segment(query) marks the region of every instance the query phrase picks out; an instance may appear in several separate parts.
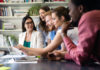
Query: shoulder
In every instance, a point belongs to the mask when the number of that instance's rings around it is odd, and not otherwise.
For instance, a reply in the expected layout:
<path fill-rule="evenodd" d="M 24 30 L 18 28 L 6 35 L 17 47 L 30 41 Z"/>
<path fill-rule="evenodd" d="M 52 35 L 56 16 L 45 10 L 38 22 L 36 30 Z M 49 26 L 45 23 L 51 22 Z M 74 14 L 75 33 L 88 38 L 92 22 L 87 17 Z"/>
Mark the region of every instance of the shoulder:
<path fill-rule="evenodd" d="M 78 27 L 74 27 L 73 29 L 68 30 L 67 34 L 69 35 L 74 34 L 78 34 Z"/>
<path fill-rule="evenodd" d="M 86 13 L 84 13 L 79 22 L 78 28 L 79 27 L 80 28 L 81 26 L 82 30 L 84 28 L 85 29 L 90 28 L 92 28 L 96 27 L 94 28 L 98 27 L 98 24 L 100 26 L 99 22 L 100 24 L 100 11 L 98 10 L 92 10 L 94 11 L 90 11 Z M 94 23 L 95 23 L 95 24 L 94 25 Z M 86 28 L 86 27 L 87 27 L 88 28 Z"/>
<path fill-rule="evenodd" d="M 100 11 L 98 10 L 92 10 L 94 11 L 90 11 L 88 12 L 83 14 L 80 20 L 80 22 L 86 21 L 91 22 L 93 22 L 95 20 L 97 20 L 95 19 L 99 17 L 100 20 Z"/>
<path fill-rule="evenodd" d="M 32 32 L 34 36 L 34 34 L 38 35 L 42 33 L 39 31 L 34 31 Z"/>
<path fill-rule="evenodd" d="M 26 32 L 23 32 L 18 35 L 21 36 L 22 36 L 26 34 Z"/>
<path fill-rule="evenodd" d="M 58 32 L 56 33 L 61 33 L 61 29 L 60 29 L 56 31 Z"/>
<path fill-rule="evenodd" d="M 84 14 L 83 17 L 90 17 L 90 19 L 92 15 L 94 18 L 96 16 L 100 16 L 100 15 L 96 15 L 96 14 L 100 14 L 100 10 L 92 10 L 94 11 L 90 11 Z M 94 17 L 94 15 L 95 15 L 95 16 Z"/>
<path fill-rule="evenodd" d="M 74 27 L 73 29 L 69 29 L 68 32 L 71 32 L 78 31 L 78 27 Z"/>

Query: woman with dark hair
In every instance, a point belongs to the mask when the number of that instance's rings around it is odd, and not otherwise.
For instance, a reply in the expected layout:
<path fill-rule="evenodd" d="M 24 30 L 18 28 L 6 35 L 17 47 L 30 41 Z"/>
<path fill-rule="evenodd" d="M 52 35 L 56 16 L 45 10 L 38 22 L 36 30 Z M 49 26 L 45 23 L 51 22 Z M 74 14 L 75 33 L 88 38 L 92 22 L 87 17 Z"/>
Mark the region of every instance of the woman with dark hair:
<path fill-rule="evenodd" d="M 36 32 L 36 27 L 35 27 L 33 19 L 29 16 L 28 15 L 24 17 L 22 21 L 22 32 L 19 36 L 19 44 L 23 45 L 24 47 L 33 48 L 43 48 L 44 47 L 43 42 L 43 38 L 41 33 L 37 31 Z"/>
<path fill-rule="evenodd" d="M 47 45 L 47 41 L 48 31 L 48 27 L 46 25 L 45 18 L 44 14 L 51 9 L 47 6 L 42 6 L 44 7 L 41 7 L 39 11 L 40 17 L 40 22 L 38 26 L 37 25 L 37 30 L 41 32 L 43 36 L 44 40 L 44 45 L 46 46 Z"/>
<path fill-rule="evenodd" d="M 31 20 L 33 26 L 33 30 L 37 31 L 36 30 L 36 28 L 34 24 L 33 19 L 29 16 L 27 15 L 23 18 L 22 23 L 22 32 L 25 32 L 26 31 L 25 24 L 26 20 L 29 19 Z"/>

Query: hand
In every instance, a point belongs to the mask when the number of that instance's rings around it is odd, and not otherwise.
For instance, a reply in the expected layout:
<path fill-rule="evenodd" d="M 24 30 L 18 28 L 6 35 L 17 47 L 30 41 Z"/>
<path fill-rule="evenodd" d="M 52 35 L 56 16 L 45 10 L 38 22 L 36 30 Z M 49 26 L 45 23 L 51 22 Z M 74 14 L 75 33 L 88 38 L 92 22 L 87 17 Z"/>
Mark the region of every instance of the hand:
<path fill-rule="evenodd" d="M 23 45 L 20 44 L 14 47 L 22 51 L 24 54 L 29 55 L 30 54 L 25 48 Z"/>
<path fill-rule="evenodd" d="M 14 47 L 18 49 L 21 50 L 25 47 L 24 46 L 20 44 Z"/>
<path fill-rule="evenodd" d="M 62 26 L 62 31 L 61 31 L 65 36 L 70 25 L 70 23 L 68 21 L 67 23 L 63 23 Z"/>
<path fill-rule="evenodd" d="M 55 52 L 48 53 L 47 57 L 48 57 L 49 60 L 61 60 L 63 57 L 64 59 L 64 57 L 61 51 L 53 51 Z"/>

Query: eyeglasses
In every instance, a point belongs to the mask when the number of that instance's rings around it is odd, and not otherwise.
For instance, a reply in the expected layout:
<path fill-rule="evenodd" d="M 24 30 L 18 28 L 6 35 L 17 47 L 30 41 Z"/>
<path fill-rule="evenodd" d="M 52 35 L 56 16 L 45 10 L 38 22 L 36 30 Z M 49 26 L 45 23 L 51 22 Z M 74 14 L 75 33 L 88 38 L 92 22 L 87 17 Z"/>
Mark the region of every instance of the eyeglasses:
<path fill-rule="evenodd" d="M 27 24 L 33 24 L 33 22 L 27 22 L 29 23 L 24 23 Z"/>

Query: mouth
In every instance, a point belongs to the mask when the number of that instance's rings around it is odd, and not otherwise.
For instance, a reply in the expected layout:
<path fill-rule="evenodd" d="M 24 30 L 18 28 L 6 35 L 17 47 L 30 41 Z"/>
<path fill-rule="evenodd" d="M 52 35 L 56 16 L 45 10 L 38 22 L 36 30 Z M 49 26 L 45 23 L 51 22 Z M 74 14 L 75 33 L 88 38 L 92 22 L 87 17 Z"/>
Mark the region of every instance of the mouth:
<path fill-rule="evenodd" d="M 41 17 L 41 19 L 44 19 L 44 17 Z"/>

